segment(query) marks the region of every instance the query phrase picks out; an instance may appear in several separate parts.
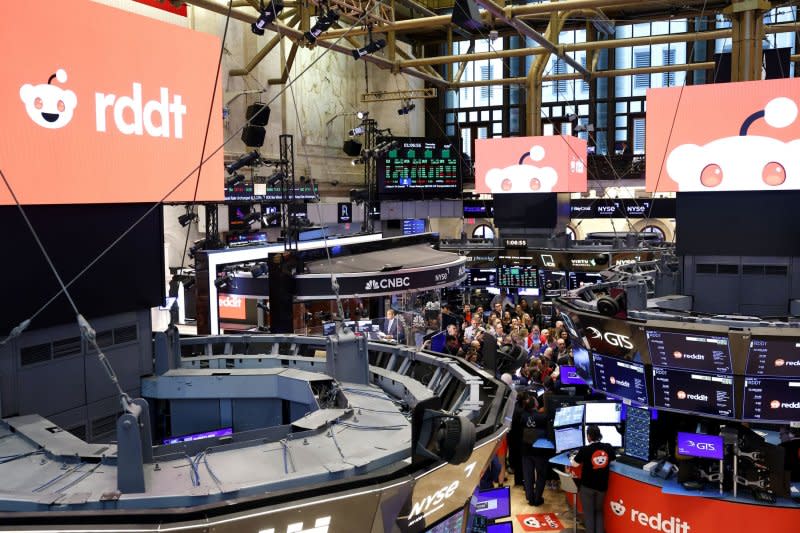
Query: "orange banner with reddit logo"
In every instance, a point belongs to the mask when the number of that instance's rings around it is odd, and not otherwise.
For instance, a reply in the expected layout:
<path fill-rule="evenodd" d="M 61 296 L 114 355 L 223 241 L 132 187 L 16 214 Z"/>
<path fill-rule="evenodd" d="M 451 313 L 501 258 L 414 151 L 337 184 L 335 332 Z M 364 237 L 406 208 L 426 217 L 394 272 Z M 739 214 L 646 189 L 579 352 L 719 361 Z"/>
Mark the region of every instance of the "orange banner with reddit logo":
<path fill-rule="evenodd" d="M 212 99 L 220 44 L 218 37 L 181 28 L 87 0 L 67 0 L 56 2 L 0 2 L 0 44 L 6 51 L 0 83 L 0 109 L 4 133 L 0 138 L 0 166 L 21 204 L 118 203 L 191 200 L 194 194 L 196 171 L 181 186 L 177 186 L 199 163 Z M 201 201 L 221 200 L 223 196 L 223 156 L 222 149 L 203 166 L 197 197 Z M 206 157 L 222 144 L 221 87 L 218 83 L 209 127 Z M 0 188 L 0 206 L 15 203 L 4 184 Z"/>
<path fill-rule="evenodd" d="M 587 142 L 576 137 L 556 135 L 552 136 L 475 139 L 475 192 L 498 194 L 506 193 L 586 192 L 587 188 Z"/>
<path fill-rule="evenodd" d="M 796 155 L 800 149 L 800 121 L 797 114 L 800 101 L 800 79 L 782 79 L 776 80 L 714 84 L 647 90 L 646 152 L 646 190 L 650 192 L 783 190 L 800 189 L 800 160 Z"/>

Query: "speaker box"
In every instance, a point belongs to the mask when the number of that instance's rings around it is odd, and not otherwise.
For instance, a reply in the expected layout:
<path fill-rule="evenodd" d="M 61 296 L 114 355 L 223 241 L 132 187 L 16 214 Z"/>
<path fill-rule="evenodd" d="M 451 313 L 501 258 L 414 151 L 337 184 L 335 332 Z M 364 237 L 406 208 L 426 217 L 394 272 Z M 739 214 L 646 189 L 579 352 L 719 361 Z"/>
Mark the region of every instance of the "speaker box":
<path fill-rule="evenodd" d="M 790 48 L 778 48 L 776 49 L 767 49 L 763 51 L 765 63 L 765 69 L 766 79 L 777 79 L 788 78 L 790 75 L 790 69 L 789 71 L 791 50 Z"/>
<path fill-rule="evenodd" d="M 246 118 L 250 125 L 255 126 L 265 126 L 268 124 L 270 113 L 270 108 L 264 104 L 260 103 L 255 103 L 247 107 L 246 112 Z"/>
<path fill-rule="evenodd" d="M 483 28 L 483 23 L 477 5 L 474 0 L 456 0 L 453 8 L 451 22 L 468 31 L 473 32 Z"/>
<path fill-rule="evenodd" d="M 266 132 L 265 128 L 261 126 L 245 126 L 242 132 L 241 140 L 249 147 L 259 147 L 263 146 Z"/>
<path fill-rule="evenodd" d="M 353 140 L 348 140 L 343 143 L 343 149 L 344 153 L 352 157 L 360 156 L 362 148 L 362 144 L 357 141 Z"/>

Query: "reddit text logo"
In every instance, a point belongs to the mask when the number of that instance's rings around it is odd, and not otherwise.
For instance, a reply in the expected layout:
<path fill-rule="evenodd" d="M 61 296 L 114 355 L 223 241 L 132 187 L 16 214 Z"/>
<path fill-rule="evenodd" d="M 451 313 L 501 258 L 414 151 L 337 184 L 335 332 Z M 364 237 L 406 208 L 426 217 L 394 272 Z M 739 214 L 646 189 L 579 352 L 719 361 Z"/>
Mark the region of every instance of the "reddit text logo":
<path fill-rule="evenodd" d="M 54 78 L 63 85 L 67 80 L 67 72 L 63 69 L 58 69 L 55 74 L 51 75 L 46 84 L 42 83 L 37 85 L 25 84 L 20 89 L 20 96 L 25 106 L 27 114 L 36 124 L 49 129 L 57 129 L 66 126 L 72 119 L 77 102 L 77 97 L 73 91 L 62 88 L 51 84 Z"/>

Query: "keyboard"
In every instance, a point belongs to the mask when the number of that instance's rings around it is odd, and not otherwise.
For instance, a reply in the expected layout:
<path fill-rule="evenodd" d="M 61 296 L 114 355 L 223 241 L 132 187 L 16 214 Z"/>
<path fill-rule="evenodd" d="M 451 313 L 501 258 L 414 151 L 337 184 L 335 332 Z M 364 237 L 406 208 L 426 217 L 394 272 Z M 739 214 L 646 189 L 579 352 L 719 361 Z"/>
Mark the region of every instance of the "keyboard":
<path fill-rule="evenodd" d="M 616 461 L 616 462 L 637 468 L 641 469 L 649 461 L 646 461 L 636 458 L 624 455 L 618 455 Z"/>

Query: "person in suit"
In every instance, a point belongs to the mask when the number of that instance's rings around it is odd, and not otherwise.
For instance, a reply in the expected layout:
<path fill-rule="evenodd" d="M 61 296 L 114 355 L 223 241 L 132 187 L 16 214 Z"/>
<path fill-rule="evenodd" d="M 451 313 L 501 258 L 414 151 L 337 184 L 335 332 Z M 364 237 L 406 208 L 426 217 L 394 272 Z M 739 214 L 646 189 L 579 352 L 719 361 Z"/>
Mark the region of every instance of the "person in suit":
<path fill-rule="evenodd" d="M 399 342 L 403 342 L 404 334 L 403 326 L 395 315 L 395 311 L 392 309 L 387 309 L 386 316 L 382 330 L 384 334 Z"/>

